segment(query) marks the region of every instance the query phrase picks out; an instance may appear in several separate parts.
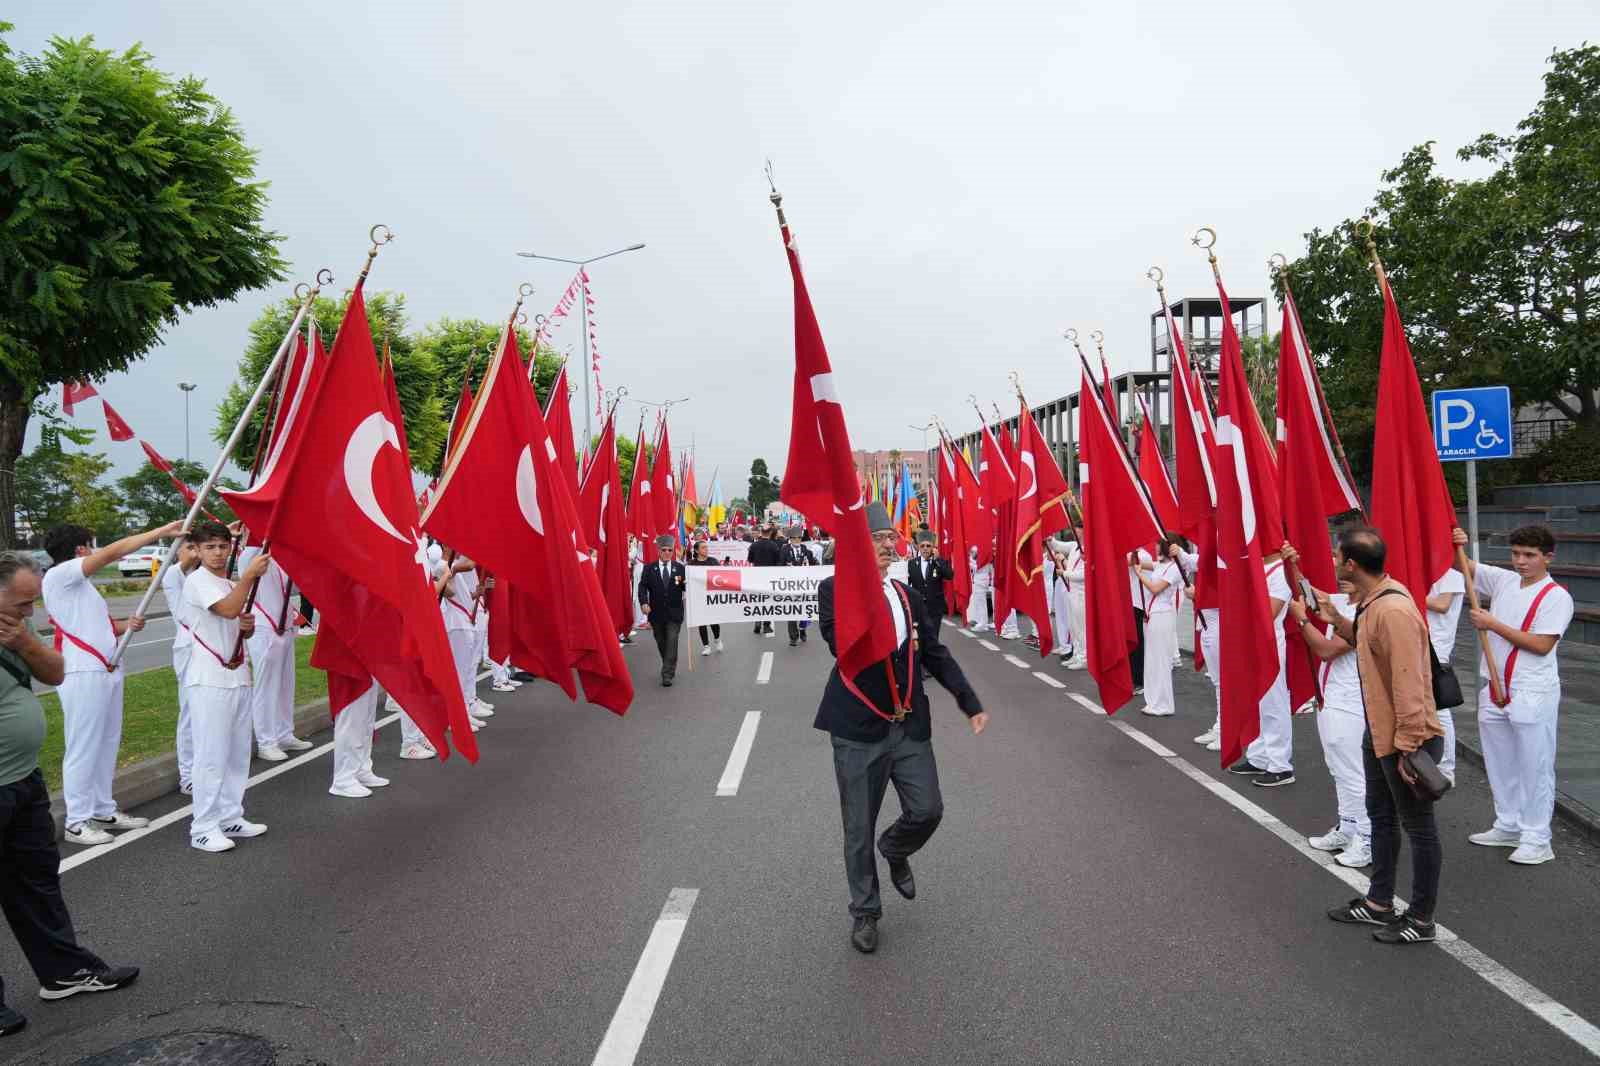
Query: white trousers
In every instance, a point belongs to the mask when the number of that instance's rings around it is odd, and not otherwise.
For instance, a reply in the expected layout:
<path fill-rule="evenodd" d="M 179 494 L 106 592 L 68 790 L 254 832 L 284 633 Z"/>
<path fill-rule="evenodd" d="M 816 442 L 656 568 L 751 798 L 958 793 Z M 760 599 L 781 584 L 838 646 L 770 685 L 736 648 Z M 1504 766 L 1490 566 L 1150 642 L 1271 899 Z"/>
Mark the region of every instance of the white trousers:
<path fill-rule="evenodd" d="M 1013 637 L 1020 636 L 1018 611 L 1012 610 L 999 629 L 1003 637 Z"/>
<path fill-rule="evenodd" d="M 476 645 L 476 631 L 452 629 L 447 632 L 453 658 L 467 708 L 470 710 L 476 701 L 476 660 L 474 656 Z"/>
<path fill-rule="evenodd" d="M 1455 780 L 1456 756 L 1456 732 L 1451 709 L 1438 709 L 1437 714 L 1444 732 L 1443 741 L 1443 749 L 1439 765 L 1441 771 L 1453 784 Z"/>
<path fill-rule="evenodd" d="M 372 773 L 371 758 L 374 728 L 381 691 L 374 682 L 366 691 L 343 709 L 334 721 L 333 788 L 348 787 L 360 784 L 358 777 L 363 772 Z"/>
<path fill-rule="evenodd" d="M 400 721 L 401 747 L 403 748 L 409 745 L 428 743 L 426 737 L 410 716 L 402 708 L 400 712 Z"/>
<path fill-rule="evenodd" d="M 222 826 L 243 818 L 242 799 L 249 771 L 251 751 L 250 687 L 220 688 L 196 685 L 189 688 L 191 724 L 195 747 L 192 775 L 193 786 L 191 840 L 218 833 Z"/>
<path fill-rule="evenodd" d="M 63 787 L 65 806 L 65 824 L 70 828 L 94 817 L 109 818 L 117 811 L 112 789 L 122 729 L 124 673 L 122 669 L 111 672 L 98 668 L 68 673 L 57 688 L 64 719 Z"/>
<path fill-rule="evenodd" d="M 1064 585 L 1059 582 L 1052 582 L 1050 605 L 1052 613 L 1052 630 L 1055 654 L 1062 657 L 1068 653 L 1068 649 L 1074 647 L 1071 620 L 1071 613 L 1070 595 Z"/>
<path fill-rule="evenodd" d="M 634 562 L 631 573 L 631 589 L 634 593 L 630 598 L 634 600 L 634 628 L 640 626 L 646 619 L 642 605 L 638 601 L 637 593 L 643 570 L 643 562 Z"/>
<path fill-rule="evenodd" d="M 258 616 L 255 633 L 246 641 L 252 668 L 250 710 L 257 745 L 261 747 L 278 747 L 293 737 L 293 715 L 295 684 L 294 638 L 287 633 L 282 635 L 274 634 L 266 620 Z"/>
<path fill-rule="evenodd" d="M 1543 846 L 1550 844 L 1554 802 L 1559 688 L 1543 693 L 1518 693 L 1513 686 L 1511 703 L 1503 709 L 1493 705 L 1486 685 L 1479 697 L 1479 734 L 1496 816 L 1495 829 L 1518 834 L 1523 845 Z"/>
<path fill-rule="evenodd" d="M 992 587 L 986 583 L 975 583 L 968 607 L 967 618 L 970 627 L 988 626 L 991 622 L 988 598 Z"/>
<path fill-rule="evenodd" d="M 496 663 L 492 663 L 491 680 L 493 684 L 503 684 L 509 682 L 511 675 L 511 667 L 509 657 L 504 662 Z"/>
<path fill-rule="evenodd" d="M 1206 673 L 1213 686 L 1216 708 L 1213 731 L 1220 732 L 1220 634 L 1219 611 L 1215 608 L 1205 608 L 1200 612 L 1204 625 L 1200 627 L 1199 633 L 1200 645 Z"/>
<path fill-rule="evenodd" d="M 1160 611 L 1147 616 L 1145 623 L 1145 649 L 1143 682 L 1145 705 L 1153 710 L 1175 713 L 1172 655 L 1177 646 L 1176 617 L 1175 611 Z"/>
<path fill-rule="evenodd" d="M 1260 731 L 1257 739 L 1250 744 L 1246 751 L 1246 759 L 1255 766 L 1274 773 L 1292 771 L 1292 714 L 1285 670 L 1285 645 L 1281 640 L 1277 647 L 1279 669 L 1276 679 L 1259 704 Z"/>
<path fill-rule="evenodd" d="M 475 636 L 472 657 L 472 665 L 475 673 L 479 664 L 483 662 L 487 656 L 488 635 L 486 625 L 481 621 L 475 627 Z M 486 615 L 482 616 L 486 620 Z"/>
<path fill-rule="evenodd" d="M 1088 646 L 1086 627 L 1086 615 L 1085 594 L 1080 584 L 1074 587 L 1067 597 L 1069 604 L 1069 618 L 1074 658 L 1087 662 Z"/>
<path fill-rule="evenodd" d="M 193 653 L 193 644 L 181 648 L 173 647 L 173 667 L 177 679 L 179 712 L 176 730 L 176 748 L 180 785 L 187 785 L 191 782 L 194 746 L 190 722 L 189 694 L 184 682 L 185 674 Z"/>
<path fill-rule="evenodd" d="M 1371 827 L 1365 804 L 1365 772 L 1361 747 L 1366 725 L 1364 709 L 1358 705 L 1353 708 L 1325 706 L 1317 715 L 1318 730 L 1327 766 L 1334 782 L 1340 830 L 1349 835 L 1370 841 Z"/>

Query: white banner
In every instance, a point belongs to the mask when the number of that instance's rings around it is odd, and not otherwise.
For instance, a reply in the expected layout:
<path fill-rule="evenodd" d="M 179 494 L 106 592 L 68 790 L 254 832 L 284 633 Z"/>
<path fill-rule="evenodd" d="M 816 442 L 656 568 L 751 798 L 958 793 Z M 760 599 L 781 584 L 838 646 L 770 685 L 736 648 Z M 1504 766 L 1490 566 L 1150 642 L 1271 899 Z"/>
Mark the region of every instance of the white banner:
<path fill-rule="evenodd" d="M 834 566 L 766 567 L 735 566 L 686 566 L 685 624 L 690 626 L 744 622 L 793 620 L 816 621 L 818 598 L 817 587 L 823 579 L 833 576 Z M 890 575 L 902 582 L 906 580 L 906 564 L 902 561 L 891 564 Z"/>
<path fill-rule="evenodd" d="M 719 563 L 734 566 L 748 566 L 748 554 L 753 542 L 734 540 L 711 539 L 706 541 L 709 558 Z M 821 561 L 823 552 L 822 545 L 816 542 L 806 541 L 804 545 L 816 560 Z M 782 546 L 787 547 L 788 541 L 779 541 Z"/>

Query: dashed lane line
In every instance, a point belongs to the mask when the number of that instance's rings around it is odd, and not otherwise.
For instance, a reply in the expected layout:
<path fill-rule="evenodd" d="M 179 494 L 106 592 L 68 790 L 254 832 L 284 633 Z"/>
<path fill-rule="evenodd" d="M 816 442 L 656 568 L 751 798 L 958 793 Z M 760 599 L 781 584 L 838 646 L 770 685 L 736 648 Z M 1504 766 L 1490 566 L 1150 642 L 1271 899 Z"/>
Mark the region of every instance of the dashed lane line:
<path fill-rule="evenodd" d="M 1071 692 L 1068 696 L 1081 705 L 1092 713 L 1103 716 L 1106 714 L 1105 710 L 1096 703 L 1088 698 L 1076 692 Z"/>
<path fill-rule="evenodd" d="M 761 711 L 749 711 L 744 717 L 723 773 L 717 785 L 715 794 L 720 797 L 737 795 L 762 715 Z"/>
<path fill-rule="evenodd" d="M 770 682 L 775 654 L 770 650 L 762 653 L 762 657 L 759 666 L 756 680 L 758 684 L 766 684 Z"/>
<path fill-rule="evenodd" d="M 1034 671 L 1032 675 L 1053 688 L 1062 689 L 1066 687 L 1065 683 L 1042 671 Z"/>
<path fill-rule="evenodd" d="M 685 930 L 699 890 L 694 888 L 674 888 L 669 895 L 592 1062 L 592 1066 L 632 1066 L 641 1045 Z"/>
<path fill-rule="evenodd" d="M 993 651 L 998 651 L 1000 650 L 998 646 L 986 640 L 979 639 L 979 644 L 988 650 Z"/>
<path fill-rule="evenodd" d="M 1007 654 L 1003 656 L 1006 661 L 1019 668 L 1026 670 L 1030 668 L 1028 663 L 1015 655 Z"/>

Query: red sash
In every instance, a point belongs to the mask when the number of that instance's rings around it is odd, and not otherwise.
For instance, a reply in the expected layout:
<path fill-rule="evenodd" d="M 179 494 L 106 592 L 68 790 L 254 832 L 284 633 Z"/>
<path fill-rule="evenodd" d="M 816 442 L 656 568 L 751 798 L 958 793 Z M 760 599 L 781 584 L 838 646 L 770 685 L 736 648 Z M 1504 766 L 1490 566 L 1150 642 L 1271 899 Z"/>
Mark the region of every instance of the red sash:
<path fill-rule="evenodd" d="M 64 629 L 59 622 L 52 617 L 48 618 L 54 630 L 54 650 L 61 652 L 63 648 L 63 638 L 74 646 L 92 656 L 102 664 L 108 673 L 116 671 L 116 667 L 96 648 Z M 112 626 L 113 633 L 115 633 L 114 622 L 108 610 L 108 621 Z"/>
<path fill-rule="evenodd" d="M 1520 649 L 1513 646 L 1505 664 L 1502 700 L 1495 701 L 1496 706 L 1505 707 L 1510 701 L 1512 676 Z M 1530 631 L 1540 604 L 1545 597 L 1557 584 L 1551 579 L 1545 586 L 1541 588 L 1530 605 L 1520 628 L 1521 632 L 1526 633 Z"/>
<path fill-rule="evenodd" d="M 191 631 L 193 641 L 213 656 L 223 668 L 230 671 L 239 668 L 245 661 L 244 642 L 239 640 L 236 644 L 237 649 L 231 660 L 224 660 L 222 656 L 199 636 L 198 632 Z"/>
<path fill-rule="evenodd" d="M 889 722 L 902 722 L 912 711 L 913 681 L 916 669 L 915 658 L 918 637 L 915 627 L 915 618 L 910 609 L 906 593 L 898 583 L 891 584 L 899 596 L 906 617 L 909 646 L 905 688 L 903 697 L 892 667 L 892 654 L 884 659 L 885 673 L 888 681 L 894 713 L 890 714 L 881 710 L 854 684 L 853 679 L 840 675 L 848 691 L 878 716 Z"/>

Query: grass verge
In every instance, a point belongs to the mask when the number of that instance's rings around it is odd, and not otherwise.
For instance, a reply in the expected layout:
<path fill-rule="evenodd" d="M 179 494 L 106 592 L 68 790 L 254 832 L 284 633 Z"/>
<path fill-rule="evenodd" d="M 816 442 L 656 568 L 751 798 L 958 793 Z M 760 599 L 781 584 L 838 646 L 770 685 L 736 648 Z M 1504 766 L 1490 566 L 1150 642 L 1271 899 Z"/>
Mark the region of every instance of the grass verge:
<path fill-rule="evenodd" d="M 174 750 L 178 710 L 176 676 L 171 666 L 134 673 L 125 678 L 122 741 L 118 757 L 119 768 Z M 47 726 L 47 733 L 39 758 L 49 789 L 58 790 L 61 785 L 61 767 L 64 751 L 63 722 L 58 695 L 52 692 L 41 695 Z M 296 638 L 296 707 L 325 698 L 327 693 L 325 673 L 310 667 L 308 662 L 315 637 Z"/>

